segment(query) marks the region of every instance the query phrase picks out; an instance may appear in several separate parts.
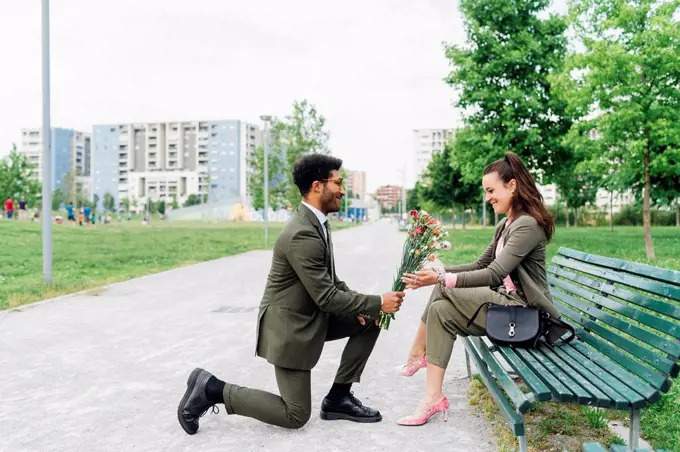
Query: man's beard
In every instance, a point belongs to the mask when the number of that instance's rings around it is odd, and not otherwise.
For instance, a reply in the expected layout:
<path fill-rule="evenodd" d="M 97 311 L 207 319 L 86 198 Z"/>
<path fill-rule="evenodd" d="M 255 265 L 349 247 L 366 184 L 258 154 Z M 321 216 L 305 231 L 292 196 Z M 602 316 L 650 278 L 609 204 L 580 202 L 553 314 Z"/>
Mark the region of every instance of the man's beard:
<path fill-rule="evenodd" d="M 325 189 L 322 193 L 322 205 L 324 209 L 326 214 L 338 212 L 339 210 L 336 199 L 336 195 L 333 194 Z"/>

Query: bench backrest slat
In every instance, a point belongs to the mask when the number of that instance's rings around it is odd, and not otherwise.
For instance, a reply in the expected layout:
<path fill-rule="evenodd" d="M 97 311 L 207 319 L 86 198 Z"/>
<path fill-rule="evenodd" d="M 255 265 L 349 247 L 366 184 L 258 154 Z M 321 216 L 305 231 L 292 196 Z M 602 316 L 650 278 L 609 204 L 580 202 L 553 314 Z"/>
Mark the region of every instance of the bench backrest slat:
<path fill-rule="evenodd" d="M 680 374 L 680 272 L 581 252 L 561 247 L 548 268 L 547 278 L 556 308 L 570 321 L 575 324 L 580 339 L 657 389 L 668 388 L 670 384 L 669 378 Z"/>
<path fill-rule="evenodd" d="M 569 260 L 562 257 L 557 256 L 553 258 L 552 263 L 576 270 L 581 272 L 602 278 L 609 281 L 622 284 L 633 288 L 638 289 L 675 300 L 680 300 L 680 287 L 675 287 L 668 284 L 655 281 L 651 281 L 640 277 L 601 268 L 578 261 Z"/>
<path fill-rule="evenodd" d="M 675 365 L 675 360 L 671 360 L 620 335 L 602 325 L 602 323 L 614 326 L 620 326 L 627 323 L 596 308 L 581 302 L 575 298 L 558 289 L 552 292 L 553 297 L 563 302 L 568 306 L 575 309 L 571 312 L 578 310 L 591 314 L 602 322 L 597 322 L 580 315 L 578 320 L 580 324 L 608 341 L 625 349 L 642 360 L 652 365 L 660 371 L 668 375 Z M 659 340 L 664 340 L 656 336 L 629 323 L 631 330 L 627 332 L 632 335 L 638 331 L 641 340 L 645 333 Z"/>
<path fill-rule="evenodd" d="M 680 355 L 680 341 L 669 340 L 651 331 L 639 327 L 631 322 L 609 314 L 599 307 L 605 307 L 615 312 L 637 320 L 641 317 L 645 319 L 644 312 L 639 311 L 630 313 L 636 309 L 629 308 L 609 299 L 599 296 L 568 282 L 564 279 L 557 279 L 550 275 L 547 280 L 556 288 L 563 291 L 560 295 L 575 294 L 598 305 L 593 306 L 572 297 L 566 300 L 562 297 L 564 301 L 595 318 L 632 336 L 660 350 L 673 356 Z M 678 328 L 667 328 L 674 333 L 680 334 L 680 324 Z M 655 325 L 661 319 L 656 319 Z M 552 292 L 554 297 L 557 290 Z M 646 324 L 643 320 L 640 324 Z"/>
<path fill-rule="evenodd" d="M 619 289 L 611 285 L 565 269 L 550 266 L 548 280 L 552 284 L 575 292 L 577 286 L 566 281 L 573 281 L 594 290 L 649 309 L 663 304 L 664 308 L 660 309 L 662 314 L 671 314 L 677 309 L 670 304 L 631 292 Z M 680 321 L 674 322 L 619 302 L 612 298 L 608 298 L 595 292 L 579 288 L 577 293 L 592 302 L 616 312 L 676 338 L 680 340 Z M 680 314 L 680 308 L 678 308 L 678 314 Z"/>
<path fill-rule="evenodd" d="M 573 259 L 594 264 L 598 266 L 622 271 L 649 279 L 653 279 L 671 284 L 680 285 L 680 271 L 677 271 L 618 259 L 590 254 L 579 251 L 566 248 L 560 248 L 559 254 Z"/>
<path fill-rule="evenodd" d="M 658 363 L 655 358 L 660 357 L 647 350 L 619 336 L 585 317 L 563 304 L 555 305 L 562 314 L 585 327 L 585 330 L 578 331 L 578 336 L 593 347 L 609 356 L 620 364 L 647 381 L 660 383 L 667 378 L 667 372 L 656 370 Z M 631 345 L 636 351 L 641 352 L 640 348 L 644 350 L 638 357 L 648 363 L 654 365 L 655 369 L 646 366 L 619 350 L 621 349 L 626 350 L 625 345 Z M 588 337 L 594 337 L 597 336 L 597 342 L 588 341 L 584 338 Z M 600 338 L 619 346 L 621 348 L 616 348 L 612 345 L 603 342 Z M 666 360 L 665 364 L 669 364 Z"/>

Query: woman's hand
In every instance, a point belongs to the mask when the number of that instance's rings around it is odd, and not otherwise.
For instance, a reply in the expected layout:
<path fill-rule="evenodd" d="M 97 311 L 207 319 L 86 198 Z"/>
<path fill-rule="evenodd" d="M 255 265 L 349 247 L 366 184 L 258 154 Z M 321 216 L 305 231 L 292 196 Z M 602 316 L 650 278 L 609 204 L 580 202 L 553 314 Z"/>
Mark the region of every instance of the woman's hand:
<path fill-rule="evenodd" d="M 402 280 L 406 285 L 406 289 L 417 289 L 421 287 L 430 286 L 436 284 L 438 279 L 438 274 L 435 270 L 431 269 L 427 269 L 423 270 L 419 270 L 414 273 L 406 273 L 402 276 Z"/>

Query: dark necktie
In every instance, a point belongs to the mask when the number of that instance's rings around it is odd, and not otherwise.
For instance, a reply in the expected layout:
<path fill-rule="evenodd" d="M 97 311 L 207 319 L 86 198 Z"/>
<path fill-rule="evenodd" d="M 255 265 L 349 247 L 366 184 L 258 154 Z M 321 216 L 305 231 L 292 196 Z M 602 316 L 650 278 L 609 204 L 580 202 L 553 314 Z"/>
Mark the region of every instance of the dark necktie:
<path fill-rule="evenodd" d="M 330 254 L 331 270 L 331 276 L 334 282 L 335 276 L 334 271 L 335 273 L 334 261 L 333 244 L 332 239 L 330 222 L 327 219 L 324 223 L 327 233 L 327 242 Z"/>

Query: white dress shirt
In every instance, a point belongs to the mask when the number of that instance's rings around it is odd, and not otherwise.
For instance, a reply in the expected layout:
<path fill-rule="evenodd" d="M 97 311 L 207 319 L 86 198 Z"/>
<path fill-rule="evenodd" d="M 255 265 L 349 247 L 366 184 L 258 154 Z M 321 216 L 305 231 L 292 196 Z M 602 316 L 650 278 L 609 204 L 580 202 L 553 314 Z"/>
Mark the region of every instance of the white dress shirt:
<path fill-rule="evenodd" d="M 311 210 L 315 215 L 321 224 L 323 229 L 326 240 L 328 240 L 328 234 L 325 223 L 327 220 L 327 216 L 322 212 L 320 210 L 304 201 L 301 203 Z M 384 301 L 383 297 L 384 296 L 380 295 L 381 299 L 381 308 Z"/>
<path fill-rule="evenodd" d="M 325 223 L 327 220 L 327 216 L 322 212 L 320 210 L 304 201 L 302 201 L 303 206 L 304 205 L 312 211 L 315 215 L 321 224 L 323 229 L 326 240 L 328 240 L 328 234 Z"/>

